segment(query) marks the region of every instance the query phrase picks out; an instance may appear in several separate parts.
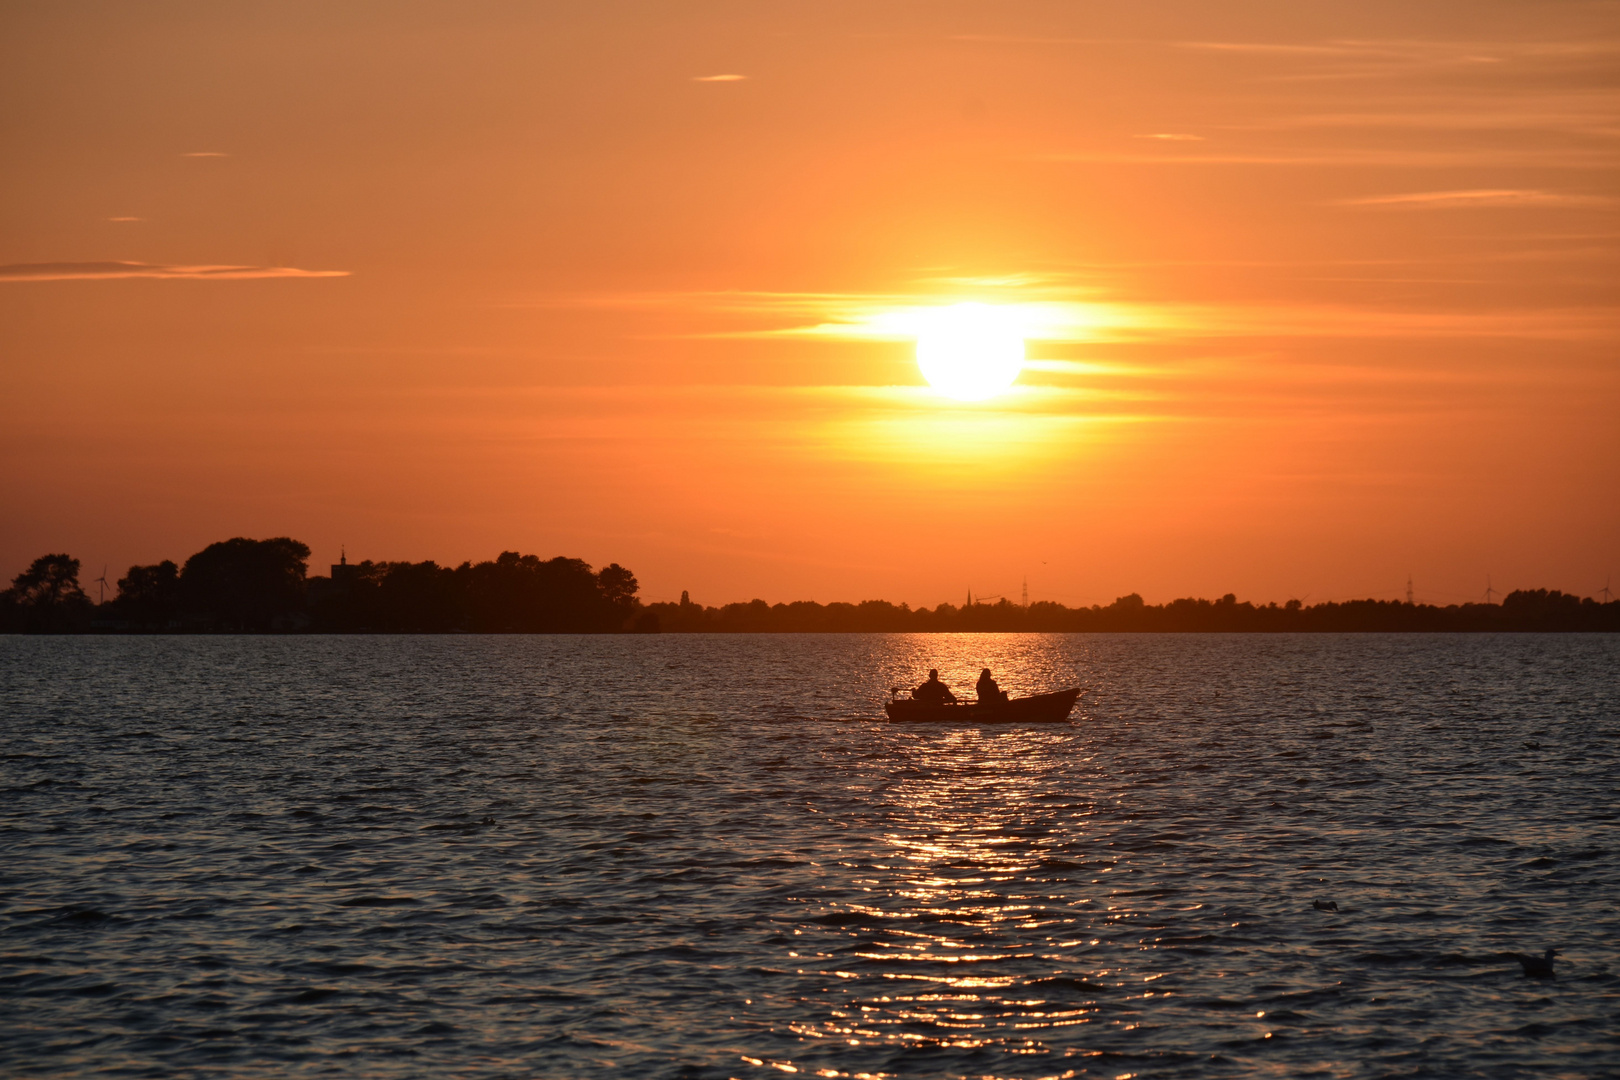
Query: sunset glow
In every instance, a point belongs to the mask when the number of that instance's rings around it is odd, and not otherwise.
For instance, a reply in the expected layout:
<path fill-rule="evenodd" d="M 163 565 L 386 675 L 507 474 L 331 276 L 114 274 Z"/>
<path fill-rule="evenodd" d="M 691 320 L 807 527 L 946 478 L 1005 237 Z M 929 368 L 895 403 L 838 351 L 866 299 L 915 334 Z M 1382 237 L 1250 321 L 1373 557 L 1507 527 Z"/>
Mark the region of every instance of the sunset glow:
<path fill-rule="evenodd" d="M 1620 0 L 707 0 L 562 3 L 531 0 L 24 0 L 0 16 L 0 833 L 6 845 L 3 1075 L 435 1078 L 829 1077 L 1592 1076 L 1614 1071 L 1620 626 Z"/>
<path fill-rule="evenodd" d="M 1620 545 L 1620 439 L 1619 307 L 1620 31 L 1609 8 L 1252 3 L 1235 12 L 1198 4 L 628 8 L 498 6 L 477 19 L 415 0 L 383 19 L 297 2 L 266 23 L 244 6 L 180 6 L 155 23 L 123 5 L 93 5 L 94 19 L 35 4 L 2 15 L 9 125 L 0 246 L 0 560 L 12 573 L 48 549 L 119 568 L 236 535 L 302 537 L 317 568 L 356 548 L 380 558 L 452 562 L 513 547 L 635 566 L 648 598 L 944 600 L 974 587 L 1089 605 L 1122 595 L 1385 596 L 1460 602 L 1506 586 L 1601 589 Z M 991 508 L 921 542 L 910 524 L 942 505 Z"/>

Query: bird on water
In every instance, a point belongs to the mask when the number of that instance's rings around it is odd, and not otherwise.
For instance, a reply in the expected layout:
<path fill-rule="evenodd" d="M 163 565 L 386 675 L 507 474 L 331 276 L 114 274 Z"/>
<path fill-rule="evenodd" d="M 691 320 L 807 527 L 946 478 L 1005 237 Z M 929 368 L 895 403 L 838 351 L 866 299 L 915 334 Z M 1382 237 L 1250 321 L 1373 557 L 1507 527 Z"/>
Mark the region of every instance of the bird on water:
<path fill-rule="evenodd" d="M 1518 953 L 1511 954 L 1521 964 L 1525 977 L 1549 977 L 1554 975 L 1554 957 L 1558 955 L 1556 949 L 1548 948 L 1541 957 Z"/>

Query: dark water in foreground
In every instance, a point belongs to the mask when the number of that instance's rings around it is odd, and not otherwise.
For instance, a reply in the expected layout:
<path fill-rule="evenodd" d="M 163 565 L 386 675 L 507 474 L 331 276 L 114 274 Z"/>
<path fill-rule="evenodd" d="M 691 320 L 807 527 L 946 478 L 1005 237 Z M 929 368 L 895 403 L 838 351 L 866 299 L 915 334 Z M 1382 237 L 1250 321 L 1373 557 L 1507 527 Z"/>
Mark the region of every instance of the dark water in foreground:
<path fill-rule="evenodd" d="M 0 1073 L 14 1075 L 727 1076 L 1573 1076 L 1620 1075 L 1620 639 L 1613 636 L 872 636 L 833 637 L 0 639 Z M 959 687 L 988 662 L 1015 694 L 1080 682 L 1088 687 L 1074 726 L 1003 731 L 875 724 L 884 686 L 916 679 L 932 661 Z M 1526 979 L 1506 951 L 1561 950 L 1556 980 Z"/>

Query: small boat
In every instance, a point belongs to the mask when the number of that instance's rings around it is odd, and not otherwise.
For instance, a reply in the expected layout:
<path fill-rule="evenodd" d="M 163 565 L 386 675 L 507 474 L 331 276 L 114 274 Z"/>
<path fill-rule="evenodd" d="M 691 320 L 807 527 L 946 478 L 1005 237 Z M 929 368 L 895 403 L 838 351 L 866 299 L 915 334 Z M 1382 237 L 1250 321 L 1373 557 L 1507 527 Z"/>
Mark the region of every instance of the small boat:
<path fill-rule="evenodd" d="M 898 697 L 884 704 L 890 722 L 961 722 L 977 724 L 1024 724 L 1065 722 L 1081 693 L 1079 687 L 1055 692 L 1011 699 L 993 704 L 973 702 L 944 704 L 932 704 Z"/>

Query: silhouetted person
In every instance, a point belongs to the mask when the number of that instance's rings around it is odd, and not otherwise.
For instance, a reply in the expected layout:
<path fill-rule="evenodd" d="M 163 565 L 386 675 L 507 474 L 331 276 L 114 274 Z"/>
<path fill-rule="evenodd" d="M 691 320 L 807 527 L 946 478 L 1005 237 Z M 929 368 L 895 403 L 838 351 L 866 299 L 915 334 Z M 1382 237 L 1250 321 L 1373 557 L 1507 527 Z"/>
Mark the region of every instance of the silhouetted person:
<path fill-rule="evenodd" d="M 983 668 L 976 684 L 976 691 L 979 703 L 992 705 L 1004 703 L 1007 699 L 1007 695 L 1001 691 L 997 683 L 993 678 L 989 668 Z"/>
<path fill-rule="evenodd" d="M 957 702 L 955 696 L 948 687 L 939 680 L 937 669 L 930 669 L 927 681 L 913 691 L 912 695 L 914 700 L 927 704 L 938 705 Z"/>

